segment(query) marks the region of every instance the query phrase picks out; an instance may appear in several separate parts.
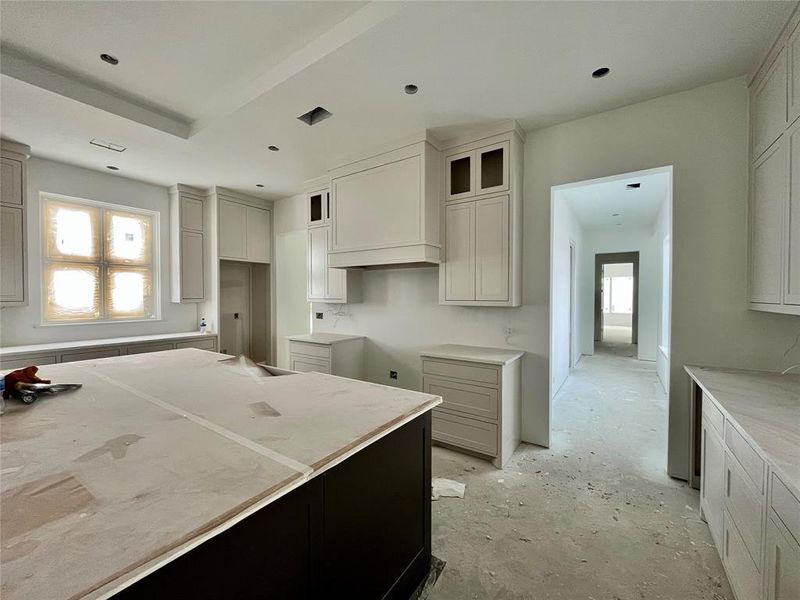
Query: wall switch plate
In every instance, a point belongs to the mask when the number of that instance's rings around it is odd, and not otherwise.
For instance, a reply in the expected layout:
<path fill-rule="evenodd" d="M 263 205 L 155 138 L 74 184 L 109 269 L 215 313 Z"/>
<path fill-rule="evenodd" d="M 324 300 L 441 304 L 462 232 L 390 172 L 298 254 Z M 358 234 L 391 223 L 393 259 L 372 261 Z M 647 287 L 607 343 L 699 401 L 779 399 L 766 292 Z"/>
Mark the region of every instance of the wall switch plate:
<path fill-rule="evenodd" d="M 319 320 L 322 320 L 323 318 L 323 312 L 316 312 L 315 314 L 315 318 Z"/>
<path fill-rule="evenodd" d="M 390 370 L 389 375 L 390 379 L 397 380 L 398 378 L 398 372 L 393 370 Z"/>

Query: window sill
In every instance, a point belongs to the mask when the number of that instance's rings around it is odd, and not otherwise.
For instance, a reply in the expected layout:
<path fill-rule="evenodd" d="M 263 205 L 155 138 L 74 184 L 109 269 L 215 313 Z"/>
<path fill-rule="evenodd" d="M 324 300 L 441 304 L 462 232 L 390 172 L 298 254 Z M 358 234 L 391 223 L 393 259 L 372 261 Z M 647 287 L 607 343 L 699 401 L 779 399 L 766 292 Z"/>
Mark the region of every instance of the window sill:
<path fill-rule="evenodd" d="M 58 323 L 42 322 L 35 327 L 39 328 L 61 327 L 93 325 L 119 325 L 131 323 L 141 323 L 160 322 L 164 320 L 160 317 L 156 318 L 133 319 L 127 320 L 103 320 L 81 321 Z"/>

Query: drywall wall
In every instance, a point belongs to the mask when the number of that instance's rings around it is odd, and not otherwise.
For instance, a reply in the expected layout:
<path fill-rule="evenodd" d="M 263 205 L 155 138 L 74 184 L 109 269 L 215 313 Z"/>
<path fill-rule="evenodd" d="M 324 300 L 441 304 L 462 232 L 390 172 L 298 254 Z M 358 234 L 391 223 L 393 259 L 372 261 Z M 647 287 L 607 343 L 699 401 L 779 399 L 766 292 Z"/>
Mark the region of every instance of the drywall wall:
<path fill-rule="evenodd" d="M 197 311 L 195 304 L 174 304 L 170 302 L 169 251 L 169 230 L 168 189 L 162 187 L 35 157 L 28 162 L 28 220 L 27 224 L 29 283 L 29 305 L 24 307 L 8 307 L 0 310 L 1 345 L 6 346 L 136 335 L 193 331 L 199 326 Z M 41 326 L 41 280 L 40 191 L 158 211 L 160 215 L 160 240 L 161 320 L 128 323 Z"/>
<path fill-rule="evenodd" d="M 570 365 L 570 335 L 572 335 L 573 364 L 577 363 L 582 351 L 581 334 L 585 317 L 579 309 L 580 295 L 580 281 L 584 275 L 580 257 L 584 249 L 584 231 L 574 212 L 570 202 L 556 194 L 554 199 L 553 208 L 552 307 L 552 353 L 551 376 L 553 393 L 557 392 L 569 375 Z M 571 246 L 574 246 L 575 274 L 575 291 L 571 292 Z M 570 331 L 571 312 L 574 319 L 573 332 Z"/>
<path fill-rule="evenodd" d="M 306 299 L 306 253 L 307 237 L 305 225 L 305 194 L 277 201 L 274 205 L 275 259 L 274 264 L 276 280 L 276 317 L 277 357 L 276 366 L 289 369 L 289 351 L 286 336 L 310 332 L 310 306 Z"/>
<path fill-rule="evenodd" d="M 658 310 L 658 299 L 660 292 L 660 272 L 658 247 L 654 232 L 648 228 L 625 229 L 616 227 L 612 229 L 589 230 L 585 232 L 583 246 L 580 255 L 579 306 L 581 329 L 580 339 L 584 355 L 591 355 L 594 351 L 594 324 L 595 258 L 596 254 L 639 251 L 638 359 L 642 360 L 656 361 Z"/>
<path fill-rule="evenodd" d="M 659 245 L 659 276 L 660 280 L 658 313 L 659 319 L 657 330 L 657 340 L 656 363 L 657 373 L 665 392 L 669 393 L 669 370 L 671 302 L 671 263 L 672 259 L 671 240 L 672 196 L 671 181 L 670 179 L 670 187 L 658 216 L 655 229 L 656 241 Z"/>

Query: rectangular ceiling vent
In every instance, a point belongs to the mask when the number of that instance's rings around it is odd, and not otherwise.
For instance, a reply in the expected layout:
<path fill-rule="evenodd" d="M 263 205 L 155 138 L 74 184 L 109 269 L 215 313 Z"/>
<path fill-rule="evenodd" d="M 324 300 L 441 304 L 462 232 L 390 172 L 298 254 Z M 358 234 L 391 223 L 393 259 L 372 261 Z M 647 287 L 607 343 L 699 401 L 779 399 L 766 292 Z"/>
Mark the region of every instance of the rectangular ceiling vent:
<path fill-rule="evenodd" d="M 90 144 L 120 153 L 125 151 L 127 148 L 121 145 L 106 141 L 97 139 L 91 139 Z"/>
<path fill-rule="evenodd" d="M 332 113 L 322 107 L 318 106 L 310 111 L 298 117 L 297 118 L 310 126 L 315 125 L 324 120 L 332 116 Z"/>

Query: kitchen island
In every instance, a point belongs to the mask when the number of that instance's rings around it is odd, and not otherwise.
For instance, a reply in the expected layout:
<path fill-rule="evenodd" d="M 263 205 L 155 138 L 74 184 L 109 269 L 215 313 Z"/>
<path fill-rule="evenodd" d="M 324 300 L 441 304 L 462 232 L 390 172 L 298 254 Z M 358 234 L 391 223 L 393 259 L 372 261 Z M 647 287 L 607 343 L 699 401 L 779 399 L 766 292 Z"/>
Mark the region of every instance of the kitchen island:
<path fill-rule="evenodd" d="M 140 598 L 149 597 L 226 598 L 311 598 L 316 597 L 407 598 L 428 573 L 430 561 L 430 410 L 442 401 L 435 396 L 315 373 L 278 376 L 212 352 L 190 349 L 45 366 L 39 375 L 63 383 L 83 383 L 81 391 L 42 399 L 27 407 L 11 399 L 0 421 L 1 442 L 0 557 L 3 598 Z"/>

